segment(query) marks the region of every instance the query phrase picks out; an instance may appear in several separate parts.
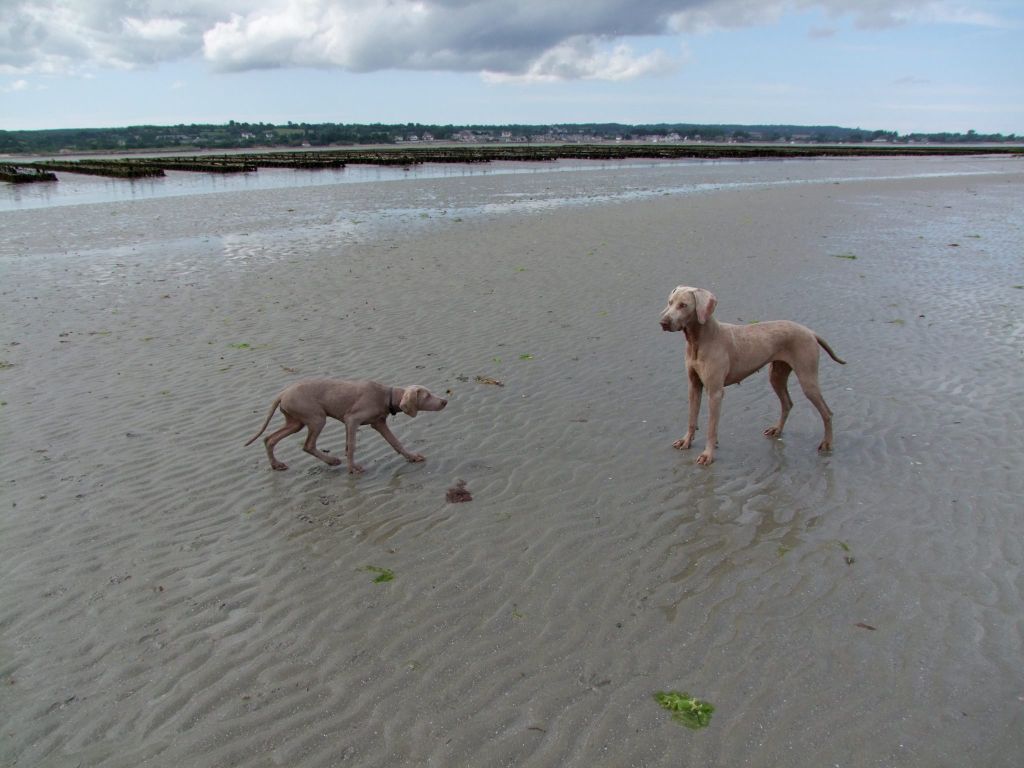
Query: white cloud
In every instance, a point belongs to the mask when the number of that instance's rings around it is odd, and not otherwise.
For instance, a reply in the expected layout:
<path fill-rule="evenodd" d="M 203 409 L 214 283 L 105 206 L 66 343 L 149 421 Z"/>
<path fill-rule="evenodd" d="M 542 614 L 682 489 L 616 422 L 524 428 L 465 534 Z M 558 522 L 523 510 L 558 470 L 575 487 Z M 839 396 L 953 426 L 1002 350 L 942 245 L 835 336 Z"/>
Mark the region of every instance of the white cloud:
<path fill-rule="evenodd" d="M 209 22 L 208 14 L 216 4 L 207 0 L 182 0 L 178 3 L 159 0 L 5 0 L 4 12 L 0 16 L 0 74 L 40 73 L 51 74 L 79 74 L 92 68 L 133 68 L 186 57 L 197 51 L 201 44 L 201 32 Z"/>
<path fill-rule="evenodd" d="M 897 87 L 908 86 L 917 86 L 930 85 L 932 81 L 927 79 L 921 78 L 914 76 L 904 76 L 892 81 L 892 85 Z"/>
<path fill-rule="evenodd" d="M 12 92 L 25 91 L 29 89 L 29 82 L 23 79 L 19 79 L 7 85 L 0 86 L 0 92 L 6 92 L 4 93 Z"/>
<path fill-rule="evenodd" d="M 678 67 L 678 63 L 660 49 L 641 56 L 635 55 L 629 46 L 620 44 L 608 51 L 599 50 L 594 41 L 587 38 L 572 38 L 545 51 L 532 62 L 525 72 L 516 74 L 488 71 L 483 72 L 484 81 L 495 83 L 515 83 L 548 82 L 568 80 L 597 80 L 620 81 L 652 74 L 663 74 L 673 71 Z"/>
<path fill-rule="evenodd" d="M 336 68 L 359 73 L 387 69 L 481 72 L 492 82 L 538 82 L 555 79 L 623 80 L 663 72 L 679 63 L 661 50 L 637 55 L 625 42 L 642 37 L 673 37 L 717 28 L 772 24 L 790 10 L 823 9 L 829 17 L 852 17 L 859 26 L 876 27 L 911 22 L 999 25 L 999 17 L 960 0 L 727 0 L 592 0 L 585 3 L 565 0 L 214 0 L 3 0 L 4 10 L 0 17 L 0 74 L 83 73 L 104 68 L 136 68 L 201 55 L 214 70 L 229 71 L 291 67 Z"/>
<path fill-rule="evenodd" d="M 864 29 L 882 29 L 909 23 L 920 23 L 991 27 L 1007 27 L 1012 26 L 996 13 L 978 9 L 979 3 L 968 4 L 957 0 L 847 0 L 714 0 L 710 2 L 679 3 L 686 6 L 671 15 L 669 25 L 675 31 L 686 33 L 706 33 L 714 29 L 746 27 L 774 23 L 787 11 L 821 9 L 831 18 L 852 17 L 857 27 Z"/>
<path fill-rule="evenodd" d="M 122 24 L 126 34 L 142 40 L 159 43 L 180 41 L 185 35 L 186 27 L 185 22 L 179 19 L 157 18 L 147 20 L 130 17 L 122 18 Z"/>

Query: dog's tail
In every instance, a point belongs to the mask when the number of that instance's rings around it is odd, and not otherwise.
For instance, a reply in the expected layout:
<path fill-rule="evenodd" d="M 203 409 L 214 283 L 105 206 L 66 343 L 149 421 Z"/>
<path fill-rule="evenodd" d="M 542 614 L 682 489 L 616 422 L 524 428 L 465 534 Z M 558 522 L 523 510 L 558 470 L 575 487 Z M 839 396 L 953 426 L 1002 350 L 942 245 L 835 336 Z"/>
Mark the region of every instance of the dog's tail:
<path fill-rule="evenodd" d="M 281 398 L 277 397 L 273 402 L 270 410 L 259 432 L 244 444 L 247 446 L 253 442 L 263 434 L 275 412 L 280 404 Z"/>
<path fill-rule="evenodd" d="M 814 335 L 818 343 L 829 355 L 837 363 L 845 365 L 846 361 L 838 357 L 825 340 L 816 334 Z"/>

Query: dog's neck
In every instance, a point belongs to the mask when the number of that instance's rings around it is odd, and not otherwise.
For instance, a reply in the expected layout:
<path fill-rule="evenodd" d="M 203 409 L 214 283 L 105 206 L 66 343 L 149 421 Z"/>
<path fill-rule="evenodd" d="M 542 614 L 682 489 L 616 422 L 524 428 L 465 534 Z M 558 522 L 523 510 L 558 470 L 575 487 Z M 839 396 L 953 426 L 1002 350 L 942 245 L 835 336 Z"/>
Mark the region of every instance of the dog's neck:
<path fill-rule="evenodd" d="M 691 355 L 696 356 L 699 350 L 701 343 L 717 334 L 719 326 L 716 320 L 712 317 L 708 317 L 703 325 L 695 319 L 683 328 L 683 332 L 687 342 L 689 351 Z"/>
<path fill-rule="evenodd" d="M 390 416 L 396 415 L 400 409 L 395 400 L 396 388 L 390 386 L 389 390 L 388 405 L 388 411 Z M 398 398 L 399 402 L 404 391 L 402 391 Z"/>

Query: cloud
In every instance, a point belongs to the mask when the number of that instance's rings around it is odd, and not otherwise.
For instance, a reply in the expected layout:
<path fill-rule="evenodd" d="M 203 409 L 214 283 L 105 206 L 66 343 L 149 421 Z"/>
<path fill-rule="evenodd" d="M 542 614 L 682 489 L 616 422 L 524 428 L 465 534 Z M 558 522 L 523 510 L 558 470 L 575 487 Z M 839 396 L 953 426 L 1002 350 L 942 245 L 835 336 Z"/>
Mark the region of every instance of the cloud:
<path fill-rule="evenodd" d="M 863 28 L 915 22 L 993 25 L 1000 21 L 994 15 L 970 9 L 958 0 L 699 0 L 589 0 L 585 3 L 567 0 L 225 0 L 4 0 L 5 11 L 0 16 L 0 74 L 59 73 L 81 74 L 106 68 L 139 68 L 201 55 L 215 71 L 234 71 L 295 67 L 331 68 L 366 73 L 385 69 L 484 73 L 490 82 L 538 82 L 573 79 L 624 80 L 668 71 L 681 63 L 660 49 L 638 55 L 626 42 L 634 38 L 665 39 L 678 50 L 678 36 L 728 28 L 774 23 L 786 12 L 821 8 L 831 17 L 851 16 Z"/>
<path fill-rule="evenodd" d="M 601 50 L 592 38 L 575 37 L 557 45 L 544 52 L 532 62 L 525 72 L 514 74 L 484 70 L 483 74 L 484 81 L 492 83 L 517 83 L 550 82 L 564 80 L 597 80 L 620 81 L 652 74 L 664 74 L 675 70 L 679 63 L 659 49 L 642 56 L 635 56 L 630 46 L 619 44 L 610 51 Z"/>
<path fill-rule="evenodd" d="M 209 14 L 211 2 L 183 0 L 179 3 L 162 0 L 12 0 L 6 0 L 4 12 L 0 17 L 0 74 L 22 74 L 33 73 L 56 74 L 79 73 L 89 69 L 117 68 L 123 69 L 154 65 L 159 62 L 184 58 L 201 50 L 201 33 L 211 21 Z"/>
<path fill-rule="evenodd" d="M 23 79 L 19 79 L 9 84 L 0 86 L 0 92 L 6 93 L 11 92 L 25 91 L 29 89 L 29 82 Z"/>
<path fill-rule="evenodd" d="M 930 85 L 933 81 L 913 76 L 904 76 L 892 81 L 892 85 L 897 86 L 915 86 Z"/>
<path fill-rule="evenodd" d="M 237 70 L 289 66 L 331 67 L 360 72 L 388 69 L 488 72 L 493 76 L 537 80 L 552 78 L 597 77 L 620 79 L 663 67 L 665 57 L 635 56 L 623 45 L 604 52 L 597 44 L 630 35 L 664 35 L 670 11 L 681 4 L 680 0 L 648 3 L 645 13 L 638 14 L 620 1 L 579 4 L 526 0 L 510 3 L 505 0 L 361 0 L 357 2 L 289 2 L 264 7 L 218 22 L 203 35 L 204 57 L 219 70 Z"/>
<path fill-rule="evenodd" d="M 812 39 L 827 39 L 835 37 L 837 33 L 836 29 L 831 27 L 812 26 L 807 35 Z"/>

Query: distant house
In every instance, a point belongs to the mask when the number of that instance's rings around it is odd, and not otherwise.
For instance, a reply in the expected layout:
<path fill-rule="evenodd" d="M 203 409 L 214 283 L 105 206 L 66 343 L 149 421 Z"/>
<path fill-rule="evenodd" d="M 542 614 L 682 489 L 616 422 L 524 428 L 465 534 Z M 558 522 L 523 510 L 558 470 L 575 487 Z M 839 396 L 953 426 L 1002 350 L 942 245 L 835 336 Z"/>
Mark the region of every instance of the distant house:
<path fill-rule="evenodd" d="M 494 136 L 490 132 L 484 131 L 478 131 L 464 130 L 453 134 L 452 138 L 457 141 L 464 142 L 491 142 L 495 140 Z"/>

